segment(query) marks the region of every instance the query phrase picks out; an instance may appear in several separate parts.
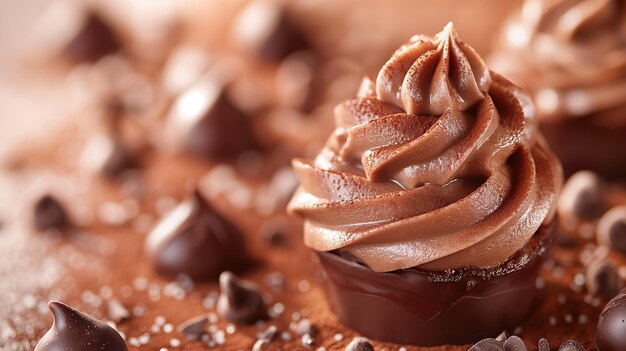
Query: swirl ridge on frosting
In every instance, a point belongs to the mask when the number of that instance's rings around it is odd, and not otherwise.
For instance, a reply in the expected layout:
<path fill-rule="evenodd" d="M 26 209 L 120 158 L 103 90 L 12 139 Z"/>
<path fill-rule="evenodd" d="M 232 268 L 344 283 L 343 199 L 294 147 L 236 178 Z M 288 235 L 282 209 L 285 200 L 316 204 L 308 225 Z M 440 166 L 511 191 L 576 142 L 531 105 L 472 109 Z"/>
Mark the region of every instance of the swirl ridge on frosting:
<path fill-rule="evenodd" d="M 593 114 L 602 116 L 613 123 L 617 120 L 626 125 L 626 45 L 626 0 L 526 0 L 520 14 L 512 19 L 505 28 L 499 49 L 490 59 L 494 70 L 503 74 L 530 91 L 534 96 L 540 115 L 547 118 L 563 116 L 582 117 Z"/>
<path fill-rule="evenodd" d="M 542 224 L 549 222 L 554 215 L 554 201 L 562 179 L 560 166 L 536 130 L 532 102 L 520 89 L 502 77 L 489 71 L 481 58 L 471 47 L 460 41 L 452 24 L 434 37 L 416 36 L 396 52 L 380 71 L 376 81 L 365 80 L 356 98 L 342 103 L 335 108 L 336 129 L 315 160 L 295 159 L 293 165 L 301 183 L 289 206 L 289 210 L 305 219 L 305 244 L 318 251 L 347 250 L 374 271 L 388 271 L 416 267 L 433 270 L 445 270 L 471 266 L 490 267 L 502 263 L 525 245 Z"/>

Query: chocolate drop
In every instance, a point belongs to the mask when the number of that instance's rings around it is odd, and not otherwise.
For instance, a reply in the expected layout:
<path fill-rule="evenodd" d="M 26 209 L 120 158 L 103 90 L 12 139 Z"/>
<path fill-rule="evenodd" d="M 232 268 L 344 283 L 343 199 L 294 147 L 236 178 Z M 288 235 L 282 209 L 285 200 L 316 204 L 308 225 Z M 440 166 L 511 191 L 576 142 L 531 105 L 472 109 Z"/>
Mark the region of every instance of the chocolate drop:
<path fill-rule="evenodd" d="M 219 280 L 221 292 L 217 304 L 217 311 L 219 315 L 234 323 L 245 324 L 250 324 L 262 319 L 266 316 L 266 311 L 261 294 L 258 289 L 253 283 L 239 279 L 231 272 L 223 272 L 220 276 Z"/>
<path fill-rule="evenodd" d="M 345 350 L 348 351 L 374 351 L 374 348 L 367 338 L 359 337 L 355 337 L 347 346 Z"/>
<path fill-rule="evenodd" d="M 84 22 L 79 30 L 71 40 L 66 45 L 63 50 L 63 54 L 71 60 L 76 62 L 95 61 L 102 57 L 115 52 L 121 48 L 120 41 L 109 24 L 96 12 L 90 11 L 85 14 Z"/>
<path fill-rule="evenodd" d="M 309 48 L 309 45 L 305 36 L 301 29 L 297 27 L 281 5 L 270 1 L 253 1 L 245 8 L 242 11 L 234 22 L 233 37 L 237 45 L 244 51 L 253 57 L 267 61 L 280 61 L 290 54 L 297 51 Z"/>
<path fill-rule="evenodd" d="M 238 270 L 244 267 L 247 262 L 244 236 L 235 225 L 212 209 L 199 192 L 195 191 L 193 195 L 168 214 L 156 225 L 147 238 L 146 248 L 153 261 L 154 268 L 158 274 L 172 278 L 184 273 L 194 280 L 216 280 L 224 270 Z"/>
<path fill-rule="evenodd" d="M 528 351 L 528 349 L 522 339 L 517 336 L 513 335 L 506 339 L 503 344 L 505 351 Z"/>
<path fill-rule="evenodd" d="M 51 301 L 48 305 L 53 315 L 54 320 L 52 326 L 40 340 L 36 346 L 34 351 L 126 351 L 127 347 L 124 341 L 118 332 L 109 325 L 82 313 L 60 302 L 55 301 Z"/>
<path fill-rule="evenodd" d="M 37 230 L 43 231 L 51 229 L 62 229 L 66 227 L 69 222 L 64 208 L 56 198 L 48 194 L 40 198 L 35 204 L 33 210 L 33 219 L 34 225 Z"/>
<path fill-rule="evenodd" d="M 206 327 L 208 323 L 209 319 L 206 315 L 202 315 L 183 322 L 177 329 L 184 335 L 187 340 L 199 340 L 203 335 L 207 333 Z"/>
<path fill-rule="evenodd" d="M 572 216 L 579 219 L 593 219 L 598 217 L 605 211 L 605 183 L 595 173 L 588 171 L 581 171 L 572 175 L 564 185 L 562 191 L 558 204 L 559 211 L 566 216 Z"/>
<path fill-rule="evenodd" d="M 557 351 L 585 351 L 584 347 L 583 347 L 577 342 L 573 340 L 566 340 L 560 345 Z"/>
<path fill-rule="evenodd" d="M 626 207 L 620 206 L 610 210 L 601 217 L 598 223 L 597 236 L 598 243 L 623 254 L 626 254 Z"/>
<path fill-rule="evenodd" d="M 505 349 L 502 343 L 492 338 L 487 338 L 481 340 L 472 346 L 468 351 L 505 351 Z"/>
<path fill-rule="evenodd" d="M 624 289 L 616 297 L 609 301 L 600 314 L 597 327 L 595 342 L 599 351 L 619 351 L 626 350 L 626 289 Z"/>
<path fill-rule="evenodd" d="M 226 94 L 224 85 L 214 79 L 207 78 L 195 84 L 185 91 L 173 104 L 166 127 L 176 148 L 184 150 L 198 156 L 208 158 L 227 158 L 235 156 L 245 150 L 254 148 L 257 144 L 249 117 L 232 103 Z"/>
<path fill-rule="evenodd" d="M 541 338 L 538 343 L 538 351 L 550 351 L 550 345 L 547 339 L 543 338 Z"/>
<path fill-rule="evenodd" d="M 617 295 L 624 286 L 624 283 L 616 267 L 608 261 L 604 259 L 597 259 L 590 262 L 586 268 L 586 280 L 585 280 L 588 291 L 592 294 L 598 294 L 609 299 Z"/>

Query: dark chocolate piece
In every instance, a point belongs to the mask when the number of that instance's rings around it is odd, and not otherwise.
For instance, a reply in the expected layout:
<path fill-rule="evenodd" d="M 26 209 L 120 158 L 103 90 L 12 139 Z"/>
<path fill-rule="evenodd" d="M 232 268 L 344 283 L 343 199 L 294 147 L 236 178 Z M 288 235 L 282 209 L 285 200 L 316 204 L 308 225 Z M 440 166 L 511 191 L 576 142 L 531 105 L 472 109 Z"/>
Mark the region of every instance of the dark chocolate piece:
<path fill-rule="evenodd" d="M 88 11 L 85 16 L 82 26 L 72 39 L 67 44 L 63 50 L 63 54 L 71 60 L 76 62 L 95 61 L 102 57 L 115 52 L 119 50 L 121 46 L 119 39 L 109 24 L 97 13 L 93 11 Z"/>
<path fill-rule="evenodd" d="M 598 222 L 597 233 L 597 237 L 598 243 L 623 254 L 626 254 L 626 207 L 621 206 L 612 209 L 602 216 Z"/>
<path fill-rule="evenodd" d="M 374 351 L 374 348 L 367 338 L 359 337 L 355 337 L 347 346 L 345 350 L 348 351 Z"/>
<path fill-rule="evenodd" d="M 250 55 L 263 60 L 272 61 L 279 61 L 293 52 L 309 48 L 309 45 L 303 32 L 288 15 L 282 5 L 274 2 L 264 1 L 254 1 L 245 8 L 241 12 L 234 23 L 233 34 L 234 39 L 239 46 Z"/>
<path fill-rule="evenodd" d="M 545 338 L 543 338 L 539 340 L 538 345 L 538 351 L 550 351 L 550 346 L 549 341 Z"/>
<path fill-rule="evenodd" d="M 48 194 L 41 197 L 35 204 L 33 210 L 33 218 L 35 229 L 42 231 L 52 229 L 64 229 L 69 223 L 64 207 L 61 204 L 56 198 Z"/>
<path fill-rule="evenodd" d="M 48 305 L 53 315 L 54 320 L 52 326 L 40 340 L 36 346 L 34 351 L 80 351 L 89 350 L 112 351 L 126 351 L 127 347 L 123 339 L 117 331 L 107 324 L 86 315 L 60 302 L 55 301 L 51 301 Z"/>
<path fill-rule="evenodd" d="M 166 127 L 177 148 L 181 148 L 195 155 L 206 158 L 227 158 L 235 156 L 243 151 L 255 148 L 257 144 L 249 116 L 248 116 L 233 104 L 226 94 L 224 85 L 216 79 L 206 78 L 187 89 L 176 101 L 171 109 L 168 123 Z"/>
<path fill-rule="evenodd" d="M 495 336 L 504 329 L 512 329 L 520 324 L 532 307 L 536 291 L 536 280 L 538 271 L 549 251 L 553 231 L 556 225 L 554 220 L 550 225 L 541 227 L 525 247 L 502 266 L 487 270 L 457 270 L 453 273 L 426 271 L 415 268 L 383 273 L 373 271 L 355 260 L 342 255 L 342 251 L 316 253 L 327 276 L 328 296 L 333 310 L 342 322 L 363 335 L 377 340 L 424 346 L 455 344 L 460 345 L 476 342 L 482 338 Z M 475 281 L 475 287 L 467 292 L 468 281 Z"/>
<path fill-rule="evenodd" d="M 253 283 L 240 279 L 230 272 L 225 272 L 220 275 L 219 281 L 221 292 L 217 304 L 217 311 L 219 315 L 234 323 L 245 324 L 251 324 L 266 317 L 266 310 L 262 296 L 257 287 Z"/>
<path fill-rule="evenodd" d="M 146 247 L 148 252 L 152 258 L 154 267 L 159 274 L 173 278 L 184 273 L 194 280 L 216 280 L 224 270 L 241 270 L 246 264 L 247 260 L 244 236 L 235 225 L 211 208 L 199 192 L 195 191 L 191 197 L 179 205 L 175 210 L 168 214 L 156 225 L 147 238 Z"/>
<path fill-rule="evenodd" d="M 209 319 L 206 315 L 202 315 L 188 320 L 182 323 L 178 328 L 179 332 L 183 334 L 187 340 L 199 340 L 203 335 L 207 333 L 206 327 L 208 323 Z"/>
<path fill-rule="evenodd" d="M 585 351 L 584 347 L 577 342 L 578 341 L 570 340 L 566 340 L 560 345 L 557 351 Z"/>
<path fill-rule="evenodd" d="M 468 351 L 505 351 L 503 344 L 499 341 L 495 339 L 491 338 L 487 338 L 481 340 L 468 349 Z"/>
<path fill-rule="evenodd" d="M 623 289 L 618 295 L 608 302 L 600 314 L 597 327 L 595 342 L 599 351 L 621 351 L 626 350 L 626 289 Z"/>
<path fill-rule="evenodd" d="M 506 339 L 503 344 L 505 351 L 528 351 L 528 349 L 522 339 L 517 336 L 513 335 Z"/>
<path fill-rule="evenodd" d="M 624 283 L 616 267 L 608 261 L 604 259 L 597 259 L 590 262 L 587 266 L 585 271 L 586 275 L 586 280 L 585 280 L 588 291 L 592 294 L 598 294 L 609 299 L 617 295 L 624 286 Z"/>

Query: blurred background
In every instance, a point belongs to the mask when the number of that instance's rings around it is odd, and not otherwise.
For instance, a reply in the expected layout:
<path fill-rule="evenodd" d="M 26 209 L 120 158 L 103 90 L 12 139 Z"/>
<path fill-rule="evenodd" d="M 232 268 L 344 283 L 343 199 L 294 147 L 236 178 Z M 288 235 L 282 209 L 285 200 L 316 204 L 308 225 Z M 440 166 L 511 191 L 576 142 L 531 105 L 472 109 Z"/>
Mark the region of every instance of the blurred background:
<path fill-rule="evenodd" d="M 236 15 L 248 1 L 218 0 L 207 1 L 139 0 L 73 1 L 28 0 L 18 1 L 2 0 L 0 4 L 0 158 L 17 145 L 39 139 L 62 125 L 72 114 L 72 98 L 61 87 L 62 78 L 58 75 L 49 80 L 49 67 L 54 57 L 53 33 L 69 26 L 69 20 L 58 13 L 68 4 L 77 7 L 96 7 L 121 33 L 132 33 L 133 40 L 143 46 L 148 54 L 157 47 L 163 27 L 184 23 L 186 37 L 181 40 L 202 48 L 219 51 Z M 312 40 L 316 49 L 324 56 L 345 58 L 355 65 L 354 71 L 372 75 L 398 46 L 415 33 L 435 34 L 449 21 L 453 20 L 462 38 L 485 56 L 488 52 L 502 22 L 522 3 L 518 0 L 504 1 L 477 0 L 465 1 L 446 0 L 434 2 L 426 0 L 395 0 L 393 6 L 388 6 L 389 1 L 379 0 L 362 1 L 356 0 L 295 0 L 286 2 L 294 18 Z"/>

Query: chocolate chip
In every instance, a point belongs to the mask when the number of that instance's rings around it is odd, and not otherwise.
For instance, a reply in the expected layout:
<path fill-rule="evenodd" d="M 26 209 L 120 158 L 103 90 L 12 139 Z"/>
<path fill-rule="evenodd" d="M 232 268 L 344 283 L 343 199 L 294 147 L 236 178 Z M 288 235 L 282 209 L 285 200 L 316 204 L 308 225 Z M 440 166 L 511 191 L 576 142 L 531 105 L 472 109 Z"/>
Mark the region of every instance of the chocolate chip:
<path fill-rule="evenodd" d="M 528 351 L 528 349 L 522 339 L 517 336 L 513 335 L 506 339 L 506 340 L 503 345 L 505 350 L 506 351 Z"/>
<path fill-rule="evenodd" d="M 190 87 L 175 101 L 170 111 L 166 128 L 167 140 L 173 148 L 186 151 L 195 155 L 206 158 L 229 158 L 237 155 L 246 150 L 257 147 L 257 143 L 249 117 L 232 103 L 225 91 L 225 86 L 215 77 L 203 79 Z"/>
<path fill-rule="evenodd" d="M 225 272 L 220 275 L 219 281 L 221 292 L 217 304 L 217 310 L 218 314 L 232 322 L 243 324 L 250 324 L 266 317 L 266 311 L 261 294 L 256 286 L 250 282 L 246 281 L 240 279 L 230 272 Z"/>
<path fill-rule="evenodd" d="M 119 323 L 129 318 L 130 318 L 130 313 L 121 302 L 116 299 L 110 299 L 107 304 L 107 315 L 110 320 L 116 323 Z"/>
<path fill-rule="evenodd" d="M 253 344 L 252 351 L 259 351 L 267 349 L 271 342 L 267 339 L 259 339 Z"/>
<path fill-rule="evenodd" d="M 317 335 L 318 331 L 316 327 L 313 325 L 309 319 L 304 318 L 297 322 L 294 328 L 294 330 L 298 336 L 302 336 L 303 335 L 308 334 L 313 337 Z"/>
<path fill-rule="evenodd" d="M 48 194 L 41 197 L 35 204 L 33 210 L 33 219 L 35 228 L 41 231 L 52 229 L 63 229 L 69 224 L 68 219 L 64 208 L 58 200 L 51 195 Z"/>
<path fill-rule="evenodd" d="M 626 338 L 623 336 L 626 335 L 626 289 L 623 289 L 616 297 L 609 301 L 600 314 L 597 326 L 595 339 L 596 345 L 599 351 L 621 351 L 626 350 Z"/>
<path fill-rule="evenodd" d="M 597 230 L 597 237 L 598 243 L 618 252 L 626 254 L 626 206 L 619 206 L 621 207 L 616 207 L 610 210 L 601 217 L 598 223 Z"/>
<path fill-rule="evenodd" d="M 595 173 L 588 171 L 583 171 L 573 174 L 564 185 L 558 203 L 559 210 L 564 216 L 582 219 L 593 219 L 598 217 L 604 212 L 606 204 L 605 201 L 605 184 Z"/>
<path fill-rule="evenodd" d="M 541 338 L 538 343 L 538 351 L 550 351 L 550 345 L 547 339 L 543 338 Z"/>
<path fill-rule="evenodd" d="M 492 338 L 487 338 L 481 340 L 472 346 L 468 351 L 505 351 L 505 349 L 502 343 Z"/>
<path fill-rule="evenodd" d="M 182 203 L 170 213 L 164 216 L 151 232 L 146 240 L 146 248 L 152 260 L 156 272 L 162 275 L 173 278 L 181 274 L 185 274 L 194 280 L 214 280 L 225 270 L 241 270 L 248 260 L 245 245 L 244 236 L 235 225 L 211 208 L 200 193 L 196 190 L 190 198 Z"/>
<path fill-rule="evenodd" d="M 509 337 L 509 335 L 507 331 L 503 331 L 494 339 L 502 343 L 508 339 Z"/>
<path fill-rule="evenodd" d="M 79 62 L 90 61 L 94 61 L 108 54 L 116 52 L 121 47 L 120 42 L 117 36 L 114 32 L 109 24 L 97 13 L 93 11 L 88 11 L 85 16 L 82 26 L 72 39 L 68 42 L 63 50 L 63 54 L 73 61 Z"/>
<path fill-rule="evenodd" d="M 590 294 L 598 294 L 609 299 L 617 295 L 624 286 L 624 282 L 620 276 L 616 267 L 608 261 L 602 258 L 591 261 L 587 266 L 585 272 L 585 283 Z"/>
<path fill-rule="evenodd" d="M 347 346 L 344 351 L 374 351 L 374 347 L 373 346 L 369 341 L 368 339 L 361 337 L 355 337 Z"/>
<path fill-rule="evenodd" d="M 585 349 L 577 342 L 573 340 L 566 340 L 560 345 L 557 351 L 585 351 Z"/>
<path fill-rule="evenodd" d="M 290 18 L 282 5 L 275 2 L 265 1 L 253 1 L 246 7 L 242 11 L 235 20 L 232 35 L 235 44 L 251 56 L 264 60 L 271 61 L 278 61 L 296 51 L 308 48 L 309 46 L 304 34 L 291 18 Z"/>
<path fill-rule="evenodd" d="M 60 302 L 55 301 L 51 301 L 48 305 L 53 315 L 54 321 L 52 326 L 40 340 L 36 346 L 35 351 L 78 350 L 126 351 L 127 349 L 125 342 L 117 331 L 107 324 L 95 319 L 76 310 Z"/>
<path fill-rule="evenodd" d="M 183 334 L 187 340 L 200 340 L 202 336 L 207 333 L 206 327 L 209 320 L 207 315 L 201 315 L 188 320 L 182 323 L 178 328 L 179 332 Z"/>

